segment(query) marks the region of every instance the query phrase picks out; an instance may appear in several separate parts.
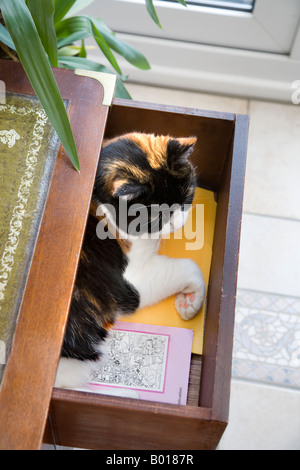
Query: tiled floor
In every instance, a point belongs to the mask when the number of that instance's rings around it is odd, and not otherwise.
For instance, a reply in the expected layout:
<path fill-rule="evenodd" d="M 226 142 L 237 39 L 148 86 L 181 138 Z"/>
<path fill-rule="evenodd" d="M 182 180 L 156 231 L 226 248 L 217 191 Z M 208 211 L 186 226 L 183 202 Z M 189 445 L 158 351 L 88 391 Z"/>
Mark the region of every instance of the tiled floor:
<path fill-rule="evenodd" d="M 230 421 L 219 447 L 222 450 L 300 450 L 300 242 L 300 106 L 225 97 L 129 84 L 128 89 L 135 100 L 238 113 L 250 114 L 250 127 L 240 259 L 237 302 Z"/>

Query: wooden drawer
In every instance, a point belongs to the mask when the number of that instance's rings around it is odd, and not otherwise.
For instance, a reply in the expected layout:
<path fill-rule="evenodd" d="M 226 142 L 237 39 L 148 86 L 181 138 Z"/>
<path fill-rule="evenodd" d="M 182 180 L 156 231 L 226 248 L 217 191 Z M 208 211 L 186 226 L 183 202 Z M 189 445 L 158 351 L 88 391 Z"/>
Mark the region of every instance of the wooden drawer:
<path fill-rule="evenodd" d="M 191 368 L 188 402 L 186 406 L 135 400 L 60 389 L 53 390 L 47 427 L 44 438 L 47 443 L 54 439 L 56 444 L 91 449 L 178 449 L 182 450 L 201 449 L 215 449 L 226 427 L 228 419 L 235 306 L 238 260 L 248 129 L 248 116 L 180 108 L 115 99 L 110 109 L 104 136 L 111 137 L 127 132 L 136 131 L 177 136 L 198 136 L 198 141 L 193 160 L 197 168 L 199 186 L 214 191 L 217 199 L 217 211 L 210 279 L 208 289 L 203 356 L 193 356 Z"/>

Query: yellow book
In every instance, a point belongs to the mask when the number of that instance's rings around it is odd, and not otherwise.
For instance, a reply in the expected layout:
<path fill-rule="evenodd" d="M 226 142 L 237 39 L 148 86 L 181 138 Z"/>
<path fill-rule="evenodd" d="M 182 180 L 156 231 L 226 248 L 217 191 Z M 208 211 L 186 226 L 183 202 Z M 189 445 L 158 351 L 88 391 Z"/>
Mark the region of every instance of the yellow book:
<path fill-rule="evenodd" d="M 199 188 L 196 188 L 193 204 L 186 223 L 182 229 L 172 234 L 166 239 L 162 239 L 160 247 L 159 253 L 174 258 L 191 258 L 201 269 L 207 290 L 210 272 L 216 212 L 217 205 L 215 201 L 213 192 Z M 134 314 L 129 317 L 123 318 L 124 321 L 129 322 L 185 328 L 192 329 L 194 333 L 193 340 L 192 352 L 196 354 L 202 354 L 206 299 L 200 312 L 191 320 L 183 320 L 177 312 L 174 305 L 175 296 L 172 296 L 150 307 L 140 309 Z"/>

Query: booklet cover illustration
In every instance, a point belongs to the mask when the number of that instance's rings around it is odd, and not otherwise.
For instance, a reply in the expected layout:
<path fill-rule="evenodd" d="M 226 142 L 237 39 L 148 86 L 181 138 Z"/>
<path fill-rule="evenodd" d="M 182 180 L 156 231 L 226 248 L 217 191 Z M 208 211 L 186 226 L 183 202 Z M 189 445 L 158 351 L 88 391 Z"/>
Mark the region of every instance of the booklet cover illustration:
<path fill-rule="evenodd" d="M 96 369 L 92 372 L 91 379 L 86 391 L 98 393 L 123 396 L 147 400 L 186 405 L 193 336 L 193 331 L 189 329 L 142 324 L 128 323 L 123 321 L 117 323 L 111 331 L 106 344 L 106 351 Z"/>

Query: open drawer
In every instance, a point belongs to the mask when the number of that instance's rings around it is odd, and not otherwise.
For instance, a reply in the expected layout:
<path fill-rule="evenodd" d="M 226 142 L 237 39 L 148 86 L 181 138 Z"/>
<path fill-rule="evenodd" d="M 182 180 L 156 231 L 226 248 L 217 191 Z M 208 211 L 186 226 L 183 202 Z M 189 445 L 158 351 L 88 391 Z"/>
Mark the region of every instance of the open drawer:
<path fill-rule="evenodd" d="M 192 356 L 189 388 L 187 405 L 175 405 L 131 399 L 60 389 L 53 390 L 47 427 L 44 438 L 46 442 L 55 442 L 60 445 L 92 449 L 171 449 L 176 450 L 215 449 L 226 427 L 228 419 L 234 321 L 239 245 L 246 157 L 248 126 L 248 116 L 181 108 L 114 99 L 109 112 L 105 132 L 107 138 L 133 131 L 161 134 L 169 134 L 175 137 L 186 136 L 197 136 L 199 140 L 192 159 L 197 168 L 199 186 L 214 191 L 217 202 L 217 209 L 210 276 L 208 290 L 204 335 L 203 356 Z"/>

